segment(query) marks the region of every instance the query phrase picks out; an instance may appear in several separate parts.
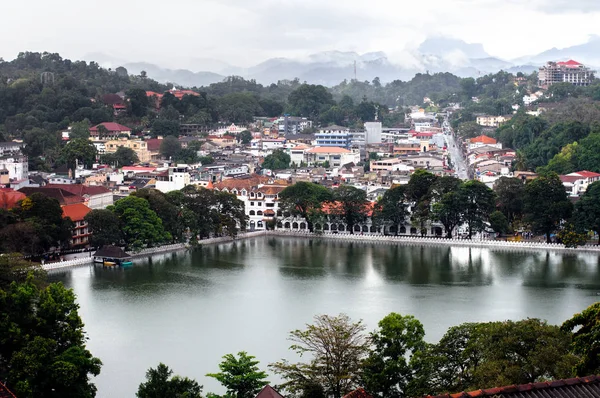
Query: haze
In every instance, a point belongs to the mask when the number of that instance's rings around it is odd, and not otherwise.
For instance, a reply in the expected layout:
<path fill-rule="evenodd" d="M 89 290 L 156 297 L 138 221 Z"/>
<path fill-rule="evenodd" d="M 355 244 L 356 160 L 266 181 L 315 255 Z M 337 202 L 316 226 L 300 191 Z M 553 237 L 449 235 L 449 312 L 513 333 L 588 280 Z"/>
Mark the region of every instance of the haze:
<path fill-rule="evenodd" d="M 103 53 L 129 62 L 142 60 L 173 68 L 186 68 L 193 58 L 213 59 L 244 67 L 275 57 L 301 58 L 313 53 L 332 50 L 364 52 L 385 51 L 394 61 L 401 62 L 427 37 L 436 36 L 452 37 L 472 43 L 482 43 L 487 53 L 507 60 L 546 50 L 553 47 L 561 48 L 586 42 L 591 35 L 599 34 L 600 1 L 591 0 L 432 0 L 428 2 L 373 0 L 367 2 L 360 0 L 174 0 L 170 1 L 144 0 L 89 0 L 83 1 L 61 0 L 21 0 L 3 3 L 3 22 L 0 26 L 0 34 L 3 38 L 0 54 L 4 59 L 12 59 L 21 51 L 42 51 L 59 52 L 65 58 L 80 59 L 91 53 Z"/>

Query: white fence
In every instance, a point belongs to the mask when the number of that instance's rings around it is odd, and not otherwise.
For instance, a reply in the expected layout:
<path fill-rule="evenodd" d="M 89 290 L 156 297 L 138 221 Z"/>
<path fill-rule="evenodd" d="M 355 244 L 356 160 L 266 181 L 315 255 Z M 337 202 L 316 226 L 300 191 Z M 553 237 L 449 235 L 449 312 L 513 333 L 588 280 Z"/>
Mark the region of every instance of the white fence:
<path fill-rule="evenodd" d="M 85 265 L 93 263 L 93 257 L 86 257 L 84 258 L 79 258 L 71 260 L 63 261 L 54 263 L 42 264 L 42 268 L 47 271 L 63 268 L 71 267 L 81 265 Z"/>
<path fill-rule="evenodd" d="M 314 234 L 316 233 L 293 231 L 295 232 L 278 230 L 276 231 L 270 231 L 266 234 L 276 236 L 291 236 L 309 238 L 320 238 L 344 241 L 359 241 L 385 243 L 428 245 L 463 246 L 489 248 L 552 250 L 579 251 L 583 251 L 600 252 L 600 246 L 594 245 L 587 245 L 576 248 L 566 248 L 563 244 L 553 243 L 522 241 L 478 240 L 434 238 L 413 236 L 385 236 L 381 234 L 368 234 L 330 233 Z"/>

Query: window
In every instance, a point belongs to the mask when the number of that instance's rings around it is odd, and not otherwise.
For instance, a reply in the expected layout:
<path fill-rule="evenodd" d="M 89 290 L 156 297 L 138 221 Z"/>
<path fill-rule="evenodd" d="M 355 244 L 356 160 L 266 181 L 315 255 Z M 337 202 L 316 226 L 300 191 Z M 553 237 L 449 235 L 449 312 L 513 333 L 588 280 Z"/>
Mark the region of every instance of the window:
<path fill-rule="evenodd" d="M 254 202 L 250 202 L 250 206 L 254 206 Z"/>
<path fill-rule="evenodd" d="M 257 204 L 260 208 L 262 206 L 262 202 L 257 202 Z"/>
<path fill-rule="evenodd" d="M 263 212 L 259 210 L 257 213 L 258 216 L 262 216 L 263 214 Z"/>
<path fill-rule="evenodd" d="M 256 214 L 254 210 L 250 210 L 249 214 L 250 216 L 254 216 Z"/>
<path fill-rule="evenodd" d="M 275 204 L 273 203 L 266 203 L 265 206 L 271 208 L 275 207 Z"/>

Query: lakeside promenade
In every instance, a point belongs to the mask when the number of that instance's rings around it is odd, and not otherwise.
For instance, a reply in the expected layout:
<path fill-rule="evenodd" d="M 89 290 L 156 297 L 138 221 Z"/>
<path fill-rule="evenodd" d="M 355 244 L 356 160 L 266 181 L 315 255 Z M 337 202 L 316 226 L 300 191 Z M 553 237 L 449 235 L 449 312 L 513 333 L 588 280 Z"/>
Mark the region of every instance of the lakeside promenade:
<path fill-rule="evenodd" d="M 576 248 L 566 248 L 563 244 L 526 241 L 517 242 L 513 241 L 487 240 L 452 239 L 411 236 L 386 236 L 379 234 L 321 233 L 312 233 L 308 232 L 275 230 L 276 231 L 260 231 L 241 233 L 236 238 L 226 237 L 211 238 L 199 241 L 197 246 L 201 246 L 233 242 L 262 236 L 277 237 L 293 237 L 309 239 L 324 239 L 345 242 L 359 242 L 385 244 L 432 246 L 440 246 L 486 248 L 498 250 L 521 250 L 534 251 L 543 250 L 569 252 L 577 253 L 582 252 L 600 253 L 600 245 L 587 245 Z M 139 258 L 150 257 L 154 255 L 185 250 L 195 247 L 197 245 L 179 244 L 174 244 L 146 249 L 136 253 L 132 253 L 132 258 Z M 93 264 L 93 257 L 85 257 L 76 259 L 41 265 L 43 269 L 48 271 L 84 265 Z"/>

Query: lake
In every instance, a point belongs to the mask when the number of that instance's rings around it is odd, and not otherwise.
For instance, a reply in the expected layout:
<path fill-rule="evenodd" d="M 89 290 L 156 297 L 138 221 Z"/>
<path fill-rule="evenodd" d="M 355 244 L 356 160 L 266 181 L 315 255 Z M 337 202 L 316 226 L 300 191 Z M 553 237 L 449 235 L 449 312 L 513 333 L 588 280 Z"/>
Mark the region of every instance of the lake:
<path fill-rule="evenodd" d="M 244 350 L 257 357 L 262 367 L 281 358 L 293 359 L 287 339 L 289 332 L 311 322 L 314 315 L 346 313 L 355 320 L 363 319 L 369 331 L 375 329 L 378 321 L 390 312 L 413 315 L 423 323 L 428 341 L 437 342 L 448 328 L 462 323 L 539 317 L 557 325 L 598 300 L 600 292 L 600 257 L 595 253 L 497 250 L 462 247 L 411 246 L 286 238 L 262 237 L 199 248 L 192 252 L 173 253 L 136 261 L 133 267 L 126 269 L 106 269 L 100 265 L 75 268 L 50 274 L 52 281 L 61 281 L 76 293 L 88 338 L 88 349 L 105 363 L 96 382 L 99 397 L 133 397 L 148 368 L 164 362 L 178 374 L 196 379 L 207 391 L 224 392 L 216 381 L 203 376 L 209 372 L 216 372 L 222 356 Z M 271 375 L 270 381 L 279 381 Z"/>

